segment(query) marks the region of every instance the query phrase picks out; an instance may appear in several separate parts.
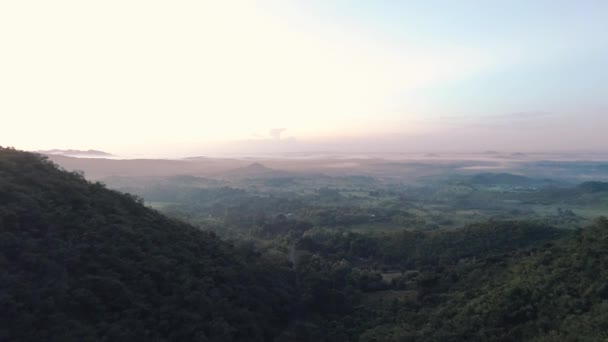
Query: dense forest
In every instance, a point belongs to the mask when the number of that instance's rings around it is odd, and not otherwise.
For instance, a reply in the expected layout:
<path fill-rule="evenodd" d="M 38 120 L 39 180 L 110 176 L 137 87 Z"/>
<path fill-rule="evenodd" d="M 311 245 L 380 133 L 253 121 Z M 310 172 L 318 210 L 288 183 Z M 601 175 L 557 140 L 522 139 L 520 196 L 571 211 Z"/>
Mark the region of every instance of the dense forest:
<path fill-rule="evenodd" d="M 273 339 L 288 325 L 294 299 L 294 278 L 287 263 L 276 263 L 266 260 L 251 250 L 239 249 L 218 239 L 215 234 L 201 231 L 189 225 L 170 219 L 146 207 L 135 197 L 109 190 L 99 183 L 89 183 L 80 175 L 62 171 L 38 155 L 3 149 L 0 153 L 0 305 L 0 341 L 132 341 L 137 340 L 264 341 Z"/>
<path fill-rule="evenodd" d="M 506 210 L 486 209 L 493 215 L 477 216 L 478 222 L 448 222 L 449 216 L 436 214 L 444 209 L 423 210 L 420 202 L 429 206 L 447 202 L 478 206 L 499 195 L 521 203 L 582 204 L 605 198 L 606 183 L 590 182 L 572 186 L 502 175 L 452 179 L 435 188 L 424 186 L 411 193 L 396 186 L 381 187 L 368 178 L 329 179 L 339 186 L 314 187 L 300 194 L 289 191 L 273 192 L 226 186 L 222 182 L 183 177 L 136 191 L 147 200 L 156 200 L 154 210 L 141 197 L 108 189 L 104 184 L 88 182 L 81 173 L 65 172 L 41 155 L 0 148 L 0 341 L 487 341 L 601 341 L 608 338 L 608 219 L 583 219 L 561 207 L 557 216 L 529 217 L 509 206 Z M 264 179 L 265 186 L 284 188 L 302 181 L 279 177 L 274 180 Z M 497 189 L 496 182 L 516 183 L 517 191 Z M 205 186 L 185 186 L 194 182 L 206 182 Z M 347 184 L 355 184 L 356 189 L 344 190 Z"/>

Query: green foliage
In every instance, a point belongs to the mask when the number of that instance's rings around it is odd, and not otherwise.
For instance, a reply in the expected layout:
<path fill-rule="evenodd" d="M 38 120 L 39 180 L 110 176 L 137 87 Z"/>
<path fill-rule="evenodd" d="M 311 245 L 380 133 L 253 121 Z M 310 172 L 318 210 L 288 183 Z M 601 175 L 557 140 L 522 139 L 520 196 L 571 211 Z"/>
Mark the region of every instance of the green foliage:
<path fill-rule="evenodd" d="M 289 263 L 269 262 L 253 251 L 241 250 L 221 241 L 212 233 L 206 233 L 186 224 L 167 218 L 144 206 L 138 198 L 106 189 L 102 184 L 85 182 L 82 175 L 64 172 L 40 156 L 2 148 L 0 152 L 0 312 L 0 341 L 131 341 L 136 340 L 267 341 L 278 335 L 287 326 L 295 296 Z"/>
<path fill-rule="evenodd" d="M 344 292 L 353 287 L 359 295 L 351 297 L 356 309 L 345 313 L 333 326 L 344 326 L 348 323 L 357 328 L 344 330 L 351 340 L 368 341 L 459 341 L 472 340 L 495 341 L 602 341 L 608 338 L 608 284 L 608 219 L 600 218 L 591 227 L 566 234 L 557 233 L 548 228 L 518 223 L 491 223 L 473 226 L 458 232 L 447 234 L 437 232 L 405 235 L 399 239 L 382 236 L 376 238 L 348 235 L 321 238 L 314 248 L 326 254 L 329 259 L 349 254 L 343 252 L 348 244 L 344 240 L 356 241 L 365 238 L 372 251 L 366 251 L 365 255 L 385 253 L 389 242 L 406 250 L 411 248 L 418 249 L 415 253 L 403 253 L 399 262 L 413 258 L 414 262 L 408 262 L 410 269 L 383 273 L 384 287 L 372 288 L 356 287 L 355 275 L 362 270 L 354 265 L 342 274 L 348 274 L 346 286 L 333 292 Z M 358 266 L 362 267 L 382 256 L 361 261 Z M 349 256 L 353 261 L 362 259 Z M 311 247 L 310 240 L 304 247 Z M 384 266 L 376 266 L 379 272 Z"/>
<path fill-rule="evenodd" d="M 305 235 L 299 242 L 300 247 L 314 253 L 319 253 L 329 258 L 367 259 L 386 264 L 388 267 L 405 269 L 437 264 L 452 264 L 468 258 L 484 258 L 497 255 L 530 246 L 536 246 L 568 234 L 566 230 L 558 230 L 544 225 L 517 221 L 504 221 L 473 224 L 457 230 L 424 232 L 420 231 L 403 231 L 390 233 L 368 234 L 349 233 L 337 234 L 325 231 Z"/>
<path fill-rule="evenodd" d="M 429 186 L 411 194 L 407 188 L 382 189 L 370 178 L 324 179 L 342 186 L 320 186 L 298 195 L 283 188 L 301 185 L 305 180 L 298 178 L 267 178 L 261 183 L 275 190 L 230 187 L 220 182 L 194 177 L 175 177 L 169 183 L 138 190 L 143 198 L 167 203 L 163 211 L 200 227 L 169 218 L 144 206 L 142 197 L 111 191 L 102 184 L 86 182 L 82 174 L 62 171 L 39 155 L 0 148 L 0 341 L 475 341 L 602 341 L 608 338 L 608 219 L 599 219 L 586 229 L 556 230 L 546 222 L 577 228 L 581 219 L 568 203 L 584 204 L 602 198 L 605 183 L 589 182 L 576 187 L 518 191 L 495 186 L 495 182 L 532 184 L 532 180 L 510 175 L 481 175 L 474 184 Z M 529 210 L 504 205 L 504 201 L 560 204 L 541 220 L 527 221 Z M 462 224 L 454 213 L 465 208 L 483 211 L 476 219 L 484 223 Z M 230 244 L 199 228 L 210 228 L 234 239 Z M 400 229 L 372 229 L 383 224 L 397 225 Z M 509 220 L 487 219 L 498 215 Z M 352 229 L 369 225 L 368 231 Z"/>

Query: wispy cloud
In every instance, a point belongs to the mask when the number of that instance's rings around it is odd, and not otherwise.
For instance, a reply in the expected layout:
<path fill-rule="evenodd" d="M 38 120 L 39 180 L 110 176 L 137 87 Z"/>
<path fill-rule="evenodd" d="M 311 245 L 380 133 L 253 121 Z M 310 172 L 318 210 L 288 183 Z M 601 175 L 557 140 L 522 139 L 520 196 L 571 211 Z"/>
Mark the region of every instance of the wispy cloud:
<path fill-rule="evenodd" d="M 547 111 L 523 111 L 521 112 L 517 112 L 485 117 L 484 118 L 488 120 L 528 120 L 541 118 L 545 118 L 556 115 L 555 114 Z"/>
<path fill-rule="evenodd" d="M 281 134 L 287 129 L 285 128 L 274 128 L 269 130 L 269 136 L 276 140 L 280 140 L 281 138 Z"/>

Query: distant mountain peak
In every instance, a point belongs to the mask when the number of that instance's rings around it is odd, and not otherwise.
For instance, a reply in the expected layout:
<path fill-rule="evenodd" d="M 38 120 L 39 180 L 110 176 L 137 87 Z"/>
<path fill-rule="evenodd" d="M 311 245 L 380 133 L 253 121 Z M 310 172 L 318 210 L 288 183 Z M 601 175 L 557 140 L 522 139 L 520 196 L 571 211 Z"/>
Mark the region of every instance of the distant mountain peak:
<path fill-rule="evenodd" d="M 61 155 L 65 156 L 84 157 L 84 156 L 89 157 L 109 157 L 114 155 L 103 151 L 95 150 L 90 149 L 85 151 L 86 150 L 62 149 L 52 149 L 50 150 L 39 150 L 35 152 L 37 153 L 51 155 Z"/>
<path fill-rule="evenodd" d="M 193 157 L 188 157 L 182 158 L 182 160 L 193 161 L 205 161 L 211 159 L 210 157 L 204 156 L 191 156 Z"/>
<path fill-rule="evenodd" d="M 252 171 L 270 171 L 273 170 L 269 168 L 260 163 L 256 162 L 255 162 L 243 168 L 244 169 Z"/>

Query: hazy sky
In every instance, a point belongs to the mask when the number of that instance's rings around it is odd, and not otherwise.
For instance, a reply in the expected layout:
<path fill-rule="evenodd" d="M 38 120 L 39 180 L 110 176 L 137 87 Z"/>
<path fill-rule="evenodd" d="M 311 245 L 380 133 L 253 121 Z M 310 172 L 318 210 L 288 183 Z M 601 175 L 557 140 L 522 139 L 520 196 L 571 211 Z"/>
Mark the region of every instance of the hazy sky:
<path fill-rule="evenodd" d="M 302 151 L 308 149 L 418 151 L 467 149 L 551 150 L 601 149 L 608 144 L 608 6 L 608 1 L 515 1 L 393 1 L 385 0 L 229 1 L 79 0 L 31 1 L 0 1 L 0 145 L 29 149 L 69 148 L 105 150 L 120 154 L 143 155 L 177 155 L 248 151 Z"/>

